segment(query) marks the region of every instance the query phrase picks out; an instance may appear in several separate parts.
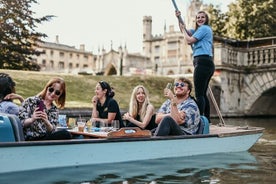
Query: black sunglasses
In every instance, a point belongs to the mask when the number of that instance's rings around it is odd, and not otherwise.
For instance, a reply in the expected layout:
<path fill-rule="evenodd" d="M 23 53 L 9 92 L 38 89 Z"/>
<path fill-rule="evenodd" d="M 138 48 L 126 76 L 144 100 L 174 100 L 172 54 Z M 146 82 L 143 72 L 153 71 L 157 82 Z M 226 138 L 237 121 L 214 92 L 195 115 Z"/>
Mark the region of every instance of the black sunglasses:
<path fill-rule="evenodd" d="M 48 90 L 51 94 L 52 93 L 55 91 L 55 93 L 53 93 L 57 96 L 58 96 L 62 93 L 58 90 L 56 90 L 52 87 L 49 87 Z"/>
<path fill-rule="evenodd" d="M 175 87 L 182 86 L 180 87 L 184 87 L 186 84 L 183 82 L 180 83 L 176 82 L 175 85 Z"/>

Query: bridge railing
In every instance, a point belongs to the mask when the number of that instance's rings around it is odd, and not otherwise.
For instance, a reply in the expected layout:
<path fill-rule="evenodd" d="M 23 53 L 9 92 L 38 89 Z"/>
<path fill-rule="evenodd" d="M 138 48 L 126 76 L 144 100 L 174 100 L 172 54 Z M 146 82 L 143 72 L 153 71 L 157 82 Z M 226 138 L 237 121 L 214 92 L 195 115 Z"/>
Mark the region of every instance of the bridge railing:
<path fill-rule="evenodd" d="M 269 46 L 258 48 L 253 48 L 248 50 L 247 55 L 248 60 L 247 65 L 251 65 L 260 66 L 276 64 L 276 45 L 271 45 L 273 46 Z"/>
<path fill-rule="evenodd" d="M 250 41 L 227 40 L 220 38 L 216 38 L 215 47 L 215 61 L 217 65 L 234 66 L 268 66 L 276 64 L 276 37 L 272 37 L 266 38 L 257 39 Z"/>

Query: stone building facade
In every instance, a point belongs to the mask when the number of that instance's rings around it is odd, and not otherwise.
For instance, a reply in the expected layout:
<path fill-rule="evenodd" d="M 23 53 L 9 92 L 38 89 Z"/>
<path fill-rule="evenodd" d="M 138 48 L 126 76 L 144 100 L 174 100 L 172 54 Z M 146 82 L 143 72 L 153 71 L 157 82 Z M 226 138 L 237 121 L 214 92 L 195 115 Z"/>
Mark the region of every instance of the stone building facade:
<path fill-rule="evenodd" d="M 59 43 L 59 40 L 57 35 L 56 37 L 56 41 L 54 42 L 49 42 L 39 43 L 39 47 L 38 49 L 44 53 L 39 56 L 34 57 L 34 60 L 40 65 L 41 69 L 41 71 L 49 72 L 62 73 L 71 73 L 76 74 L 80 72 L 94 73 L 93 69 L 95 66 L 96 55 L 95 57 L 92 53 L 93 52 L 86 51 L 84 45 L 80 45 L 80 48 L 78 49 L 74 47 L 62 44 Z"/>
<path fill-rule="evenodd" d="M 188 74 L 193 72 L 192 59 L 192 49 L 184 41 L 183 35 L 179 30 L 175 30 L 174 26 L 169 26 L 168 32 L 166 29 L 166 25 L 164 25 L 164 35 L 153 36 L 152 31 L 152 16 L 143 16 L 143 53 L 128 53 L 126 45 L 123 49 L 121 45 L 116 52 L 112 47 L 108 53 L 105 49 L 99 50 L 97 54 L 85 50 L 85 45 L 80 45 L 79 49 L 68 45 L 60 44 L 57 35 L 55 43 L 45 42 L 40 44 L 40 50 L 44 53 L 34 59 L 41 67 L 41 71 L 49 72 L 68 73 L 76 74 L 79 73 L 100 74 L 107 75 L 133 75 L 137 74 L 150 75 L 167 75 Z M 195 12 L 204 7 L 201 0 L 192 0 L 187 12 L 190 14 L 183 17 L 195 17 Z M 187 18 L 187 27 L 193 27 L 194 22 L 189 22 L 189 20 L 193 20 L 193 18 Z"/>

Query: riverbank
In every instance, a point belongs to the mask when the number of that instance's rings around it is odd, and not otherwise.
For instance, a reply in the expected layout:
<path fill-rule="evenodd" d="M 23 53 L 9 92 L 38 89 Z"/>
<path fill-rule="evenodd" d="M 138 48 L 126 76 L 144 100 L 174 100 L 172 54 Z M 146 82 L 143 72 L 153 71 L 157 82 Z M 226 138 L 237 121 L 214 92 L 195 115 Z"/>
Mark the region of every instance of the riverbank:
<path fill-rule="evenodd" d="M 91 99 L 95 93 L 95 87 L 97 83 L 102 80 L 106 81 L 114 88 L 115 92 L 114 100 L 116 99 L 121 109 L 127 109 L 129 104 L 130 97 L 133 89 L 136 85 L 143 85 L 149 90 L 151 103 L 153 104 L 155 108 L 159 108 L 165 99 L 163 95 L 163 90 L 168 82 L 173 82 L 173 79 L 168 77 L 152 76 L 105 76 L 80 75 L 64 74 L 57 74 L 38 72 L 23 71 L 11 70 L 0 70 L 0 72 L 4 72 L 9 74 L 13 78 L 16 83 L 16 92 L 21 95 L 25 98 L 35 95 L 43 89 L 48 80 L 54 77 L 62 77 L 66 82 L 66 100 L 65 109 L 82 109 L 91 108 Z"/>

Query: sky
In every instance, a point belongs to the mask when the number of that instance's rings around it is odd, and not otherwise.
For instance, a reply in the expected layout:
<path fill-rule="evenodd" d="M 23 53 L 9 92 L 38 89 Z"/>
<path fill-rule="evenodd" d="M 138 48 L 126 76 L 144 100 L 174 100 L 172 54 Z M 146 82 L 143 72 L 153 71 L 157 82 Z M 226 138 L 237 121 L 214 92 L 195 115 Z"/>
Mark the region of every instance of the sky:
<path fill-rule="evenodd" d="M 37 0 L 38 4 L 32 5 L 32 10 L 36 13 L 35 17 L 41 17 L 47 15 L 54 15 L 55 17 L 49 21 L 39 25 L 37 31 L 47 34 L 49 36 L 43 41 L 51 42 L 55 42 L 57 34 L 59 38 L 59 43 L 79 48 L 81 44 L 85 44 L 85 51 L 91 51 L 95 54 L 97 54 L 99 49 L 105 48 L 108 52 L 111 48 L 111 44 L 114 50 L 117 50 L 119 46 L 127 46 L 128 52 L 132 53 L 137 52 L 142 52 L 143 16 L 152 16 L 152 34 L 155 35 L 163 34 L 164 26 L 166 24 L 167 30 L 170 25 L 174 25 L 177 29 L 177 20 L 174 13 L 174 8 L 171 0 Z M 235 0 L 203 0 L 203 4 L 211 4 L 218 5 L 223 11 L 227 9 L 227 5 Z M 190 0 L 176 0 L 176 2 L 180 11 L 184 12 L 189 4 Z"/>

